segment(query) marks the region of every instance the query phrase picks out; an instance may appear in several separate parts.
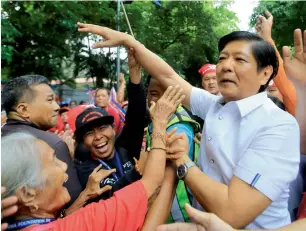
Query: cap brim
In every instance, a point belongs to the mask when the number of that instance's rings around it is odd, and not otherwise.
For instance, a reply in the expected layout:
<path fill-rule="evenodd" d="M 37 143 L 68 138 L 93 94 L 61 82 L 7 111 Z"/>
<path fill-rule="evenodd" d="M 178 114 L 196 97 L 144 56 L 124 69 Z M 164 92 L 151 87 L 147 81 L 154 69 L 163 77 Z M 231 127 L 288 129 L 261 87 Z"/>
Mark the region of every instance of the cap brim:
<path fill-rule="evenodd" d="M 79 139 L 83 137 L 87 131 L 88 131 L 94 126 L 111 125 L 113 125 L 114 121 L 114 117 L 112 116 L 103 116 L 105 117 L 95 119 L 91 121 L 87 122 L 89 123 L 84 124 L 77 129 L 75 131 L 75 135 L 77 139 Z"/>

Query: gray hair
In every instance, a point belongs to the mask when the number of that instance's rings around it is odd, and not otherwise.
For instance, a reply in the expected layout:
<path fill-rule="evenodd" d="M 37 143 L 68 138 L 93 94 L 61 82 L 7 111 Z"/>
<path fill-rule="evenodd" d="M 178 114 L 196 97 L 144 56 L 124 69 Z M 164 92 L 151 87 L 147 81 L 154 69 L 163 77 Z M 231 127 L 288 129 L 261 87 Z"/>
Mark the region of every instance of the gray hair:
<path fill-rule="evenodd" d="M 2 195 L 4 199 L 5 198 L 11 195 L 15 194 L 17 188 L 23 185 L 26 185 L 32 188 L 40 188 L 44 186 L 46 180 L 42 176 L 42 161 L 39 155 L 37 146 L 38 142 L 38 138 L 30 134 L 23 132 L 15 132 L 17 133 L 12 133 L 2 138 L 1 143 L 1 182 L 2 186 L 6 187 L 6 192 Z"/>

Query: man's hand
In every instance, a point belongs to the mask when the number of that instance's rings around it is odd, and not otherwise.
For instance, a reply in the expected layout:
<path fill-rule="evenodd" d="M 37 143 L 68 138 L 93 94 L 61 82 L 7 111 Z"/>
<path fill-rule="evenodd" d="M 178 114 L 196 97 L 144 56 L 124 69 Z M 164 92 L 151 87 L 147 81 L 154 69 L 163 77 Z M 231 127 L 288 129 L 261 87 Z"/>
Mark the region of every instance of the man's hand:
<path fill-rule="evenodd" d="M 257 19 L 257 22 L 255 27 L 258 35 L 262 37 L 265 41 L 273 39 L 272 38 L 272 32 L 273 20 L 273 16 L 270 12 L 266 10 L 265 12 L 265 16 L 259 15 Z"/>
<path fill-rule="evenodd" d="M 293 59 L 291 61 L 290 54 L 290 50 L 288 46 L 283 47 L 283 57 L 285 70 L 287 75 L 298 90 L 302 86 L 306 87 L 306 29 L 304 32 L 304 44 L 303 42 L 302 33 L 300 29 L 296 29 L 294 32 L 294 45 L 295 51 Z"/>
<path fill-rule="evenodd" d="M 94 34 L 102 36 L 104 40 L 103 42 L 94 43 L 93 48 L 114 47 L 119 46 L 121 45 L 126 46 L 128 41 L 130 40 L 134 40 L 134 38 L 130 35 L 110 29 L 109 28 L 91 24 L 86 24 L 78 22 L 77 25 L 79 26 L 78 31 L 81 32 L 85 32 Z"/>
<path fill-rule="evenodd" d="M 111 190 L 112 187 L 108 185 L 102 188 L 100 188 L 100 182 L 111 174 L 117 171 L 116 170 L 116 169 L 107 170 L 101 169 L 103 165 L 99 165 L 99 166 L 95 168 L 91 174 L 89 176 L 88 181 L 86 187 L 84 191 L 86 191 L 88 197 L 91 199 L 96 197 L 107 191 Z"/>
<path fill-rule="evenodd" d="M 154 124 L 154 121 L 159 121 L 167 123 L 175 111 L 177 107 L 182 101 L 185 97 L 185 95 L 183 95 L 183 89 L 181 89 L 178 85 L 174 88 L 171 86 L 167 88 L 167 89 L 163 95 L 157 102 L 158 103 L 152 102 L 151 101 L 150 113 L 151 119 Z"/>
<path fill-rule="evenodd" d="M 17 205 L 18 199 L 16 196 L 11 196 L 4 199 L 1 199 L 1 221 L 3 217 L 4 218 L 14 215 L 17 211 L 18 209 Z M 7 223 L 2 223 L 1 226 L 1 231 L 3 231 L 7 229 L 8 225 Z M 6 190 L 6 188 L 5 187 L 1 187 L 1 194 L 3 194 Z"/>
<path fill-rule="evenodd" d="M 215 215 L 214 214 L 202 212 L 193 208 L 189 205 L 185 203 L 185 208 L 189 216 L 194 222 L 195 223 L 177 223 L 166 225 L 162 225 L 157 228 L 157 231 L 186 231 L 184 230 L 193 231 L 234 231 L 234 230 L 231 226 L 227 224 Z"/>

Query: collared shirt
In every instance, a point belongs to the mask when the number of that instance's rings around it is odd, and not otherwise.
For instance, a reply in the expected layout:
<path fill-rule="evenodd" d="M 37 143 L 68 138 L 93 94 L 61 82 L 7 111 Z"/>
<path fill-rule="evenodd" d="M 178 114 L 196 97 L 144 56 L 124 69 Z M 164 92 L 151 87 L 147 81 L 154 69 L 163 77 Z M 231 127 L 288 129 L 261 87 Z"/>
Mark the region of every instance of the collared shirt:
<path fill-rule="evenodd" d="M 251 223 L 245 228 L 250 229 L 272 229 L 281 227 L 290 223 L 290 216 L 288 210 L 289 185 L 297 176 L 300 157 L 300 148 L 299 127 L 294 117 L 278 108 L 267 96 L 266 92 L 260 93 L 238 101 L 234 101 L 223 104 L 222 96 L 215 96 L 201 89 L 193 88 L 191 94 L 190 104 L 192 113 L 200 117 L 206 121 L 202 133 L 199 161 L 199 167 L 206 174 L 217 181 L 228 185 L 234 175 L 258 190 L 266 196 L 272 201 L 271 205 Z M 203 209 L 199 203 L 194 200 L 194 205 L 199 209 Z"/>

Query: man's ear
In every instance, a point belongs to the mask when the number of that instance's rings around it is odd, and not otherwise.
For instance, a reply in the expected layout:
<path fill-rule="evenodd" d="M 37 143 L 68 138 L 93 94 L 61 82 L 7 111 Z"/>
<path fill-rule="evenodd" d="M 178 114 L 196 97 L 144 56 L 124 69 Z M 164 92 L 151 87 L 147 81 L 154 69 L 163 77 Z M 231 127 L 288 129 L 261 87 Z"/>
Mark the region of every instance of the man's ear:
<path fill-rule="evenodd" d="M 18 201 L 23 205 L 26 207 L 28 207 L 31 212 L 35 212 L 38 208 L 36 200 L 36 196 L 37 194 L 35 189 L 31 188 L 30 187 L 26 185 L 23 185 L 18 188 L 17 187 L 16 194 L 17 198 L 18 196 Z"/>
<path fill-rule="evenodd" d="M 262 70 L 262 72 L 261 85 L 266 85 L 273 72 L 273 67 L 271 65 L 266 67 Z"/>
<path fill-rule="evenodd" d="M 29 118 L 30 114 L 29 109 L 29 104 L 27 103 L 20 103 L 16 106 L 16 110 L 19 115 L 23 118 Z"/>

